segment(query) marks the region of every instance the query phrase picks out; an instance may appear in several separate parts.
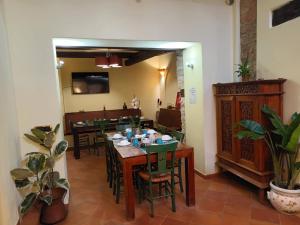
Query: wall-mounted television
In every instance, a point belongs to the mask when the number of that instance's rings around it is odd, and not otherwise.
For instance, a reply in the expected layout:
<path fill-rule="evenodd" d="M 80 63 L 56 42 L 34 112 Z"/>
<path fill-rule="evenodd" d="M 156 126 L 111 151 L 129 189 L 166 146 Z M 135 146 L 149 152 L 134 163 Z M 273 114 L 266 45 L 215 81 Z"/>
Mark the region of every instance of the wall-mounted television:
<path fill-rule="evenodd" d="M 72 93 L 75 94 L 90 94 L 105 93 L 109 93 L 109 76 L 108 72 L 72 72 Z"/>

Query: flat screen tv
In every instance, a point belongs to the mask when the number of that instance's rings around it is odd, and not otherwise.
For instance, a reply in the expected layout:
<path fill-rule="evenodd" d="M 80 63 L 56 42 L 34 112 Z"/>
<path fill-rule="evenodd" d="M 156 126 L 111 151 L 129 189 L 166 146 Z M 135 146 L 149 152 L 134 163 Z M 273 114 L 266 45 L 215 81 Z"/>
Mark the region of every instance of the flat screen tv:
<path fill-rule="evenodd" d="M 73 72 L 72 75 L 72 90 L 73 94 L 90 94 L 105 93 L 109 93 L 109 76 L 108 72 Z"/>

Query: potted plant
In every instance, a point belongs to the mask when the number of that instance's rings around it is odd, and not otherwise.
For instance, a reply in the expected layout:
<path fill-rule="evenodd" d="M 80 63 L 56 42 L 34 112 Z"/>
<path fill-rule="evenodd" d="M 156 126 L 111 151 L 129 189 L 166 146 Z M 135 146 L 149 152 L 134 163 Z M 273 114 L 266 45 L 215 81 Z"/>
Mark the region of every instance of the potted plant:
<path fill-rule="evenodd" d="M 251 77 L 251 70 L 249 62 L 248 57 L 243 61 L 241 61 L 243 62 L 237 65 L 237 70 L 233 73 L 236 74 L 237 74 L 237 76 L 242 78 L 242 81 L 249 81 Z"/>
<path fill-rule="evenodd" d="M 64 140 L 60 141 L 53 149 L 53 145 L 55 141 L 55 137 L 59 129 L 59 123 L 53 131 L 50 127 L 43 130 L 41 127 L 31 129 L 31 134 L 25 134 L 25 137 L 43 147 L 43 152 L 30 152 L 25 155 L 24 163 L 24 167 L 11 170 L 11 175 L 15 183 L 16 188 L 20 191 L 23 196 L 25 196 L 19 207 L 20 217 L 27 213 L 34 204 L 41 203 L 41 209 L 40 222 L 43 224 L 54 224 L 64 219 L 67 215 L 67 211 L 63 202 L 64 197 L 69 188 L 69 184 L 67 179 L 59 177 L 59 172 L 54 171 L 55 161 L 59 159 L 65 152 L 68 146 L 68 142 Z"/>
<path fill-rule="evenodd" d="M 255 121 L 249 120 L 243 120 L 239 123 L 241 127 L 246 128 L 237 133 L 237 137 L 240 139 L 245 138 L 249 138 L 253 140 L 257 140 L 261 139 L 264 140 L 271 154 L 272 158 L 274 174 L 274 178 L 270 183 L 271 190 L 268 194 L 268 197 L 274 207 L 281 212 L 292 214 L 300 211 L 300 185 L 297 181 L 297 178 L 300 172 L 300 161 L 297 161 L 297 158 L 299 150 L 300 124 L 300 113 L 294 113 L 291 117 L 289 124 L 284 124 L 281 118 L 268 106 L 264 105 L 261 110 L 269 120 L 272 126 L 268 127 L 265 127 Z"/>

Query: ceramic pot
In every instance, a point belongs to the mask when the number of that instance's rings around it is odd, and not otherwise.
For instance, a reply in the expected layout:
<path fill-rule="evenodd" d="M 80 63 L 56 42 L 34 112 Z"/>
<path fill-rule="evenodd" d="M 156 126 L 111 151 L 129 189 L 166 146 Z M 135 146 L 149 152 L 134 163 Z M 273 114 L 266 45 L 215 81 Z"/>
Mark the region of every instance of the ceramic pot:
<path fill-rule="evenodd" d="M 41 210 L 40 220 L 40 223 L 46 225 L 54 224 L 58 223 L 62 221 L 66 218 L 67 214 L 67 209 L 63 201 L 64 198 L 67 192 L 65 189 L 61 188 L 53 188 L 52 191 L 53 198 L 51 206 L 44 203 Z"/>
<path fill-rule="evenodd" d="M 280 188 L 274 185 L 271 180 L 270 184 L 271 190 L 267 194 L 270 201 L 274 208 L 283 213 L 290 214 L 294 214 L 298 212 L 300 212 L 300 189 L 298 190 L 291 190 Z"/>

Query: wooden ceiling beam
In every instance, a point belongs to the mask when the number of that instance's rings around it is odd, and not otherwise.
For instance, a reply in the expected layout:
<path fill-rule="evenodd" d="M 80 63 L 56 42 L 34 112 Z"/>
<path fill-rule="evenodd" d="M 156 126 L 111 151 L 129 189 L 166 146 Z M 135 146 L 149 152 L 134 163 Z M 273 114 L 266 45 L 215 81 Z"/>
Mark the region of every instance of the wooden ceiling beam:
<path fill-rule="evenodd" d="M 93 58 L 101 56 L 106 56 L 106 53 L 104 52 L 56 52 L 57 57 L 62 58 Z M 137 53 L 125 53 L 127 52 L 121 53 L 122 52 L 118 53 L 112 53 L 115 54 L 122 58 L 129 58 L 135 54 Z"/>
<path fill-rule="evenodd" d="M 157 50 L 155 51 L 140 51 L 140 52 L 133 55 L 125 61 L 125 65 L 128 66 L 130 66 L 143 61 L 153 57 L 156 56 L 167 53 L 172 52 L 174 51 L 166 50 Z"/>

